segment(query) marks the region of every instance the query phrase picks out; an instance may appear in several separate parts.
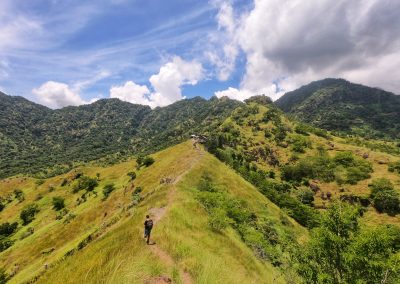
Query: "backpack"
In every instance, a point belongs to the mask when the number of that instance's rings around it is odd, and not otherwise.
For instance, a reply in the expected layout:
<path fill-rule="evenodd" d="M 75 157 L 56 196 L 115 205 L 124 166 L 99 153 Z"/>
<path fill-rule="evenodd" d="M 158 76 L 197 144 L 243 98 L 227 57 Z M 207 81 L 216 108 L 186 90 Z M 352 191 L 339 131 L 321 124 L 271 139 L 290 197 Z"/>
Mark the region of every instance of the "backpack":
<path fill-rule="evenodd" d="M 151 220 L 147 220 L 146 223 L 146 228 L 151 229 L 153 226 L 153 220 L 149 219 Z"/>

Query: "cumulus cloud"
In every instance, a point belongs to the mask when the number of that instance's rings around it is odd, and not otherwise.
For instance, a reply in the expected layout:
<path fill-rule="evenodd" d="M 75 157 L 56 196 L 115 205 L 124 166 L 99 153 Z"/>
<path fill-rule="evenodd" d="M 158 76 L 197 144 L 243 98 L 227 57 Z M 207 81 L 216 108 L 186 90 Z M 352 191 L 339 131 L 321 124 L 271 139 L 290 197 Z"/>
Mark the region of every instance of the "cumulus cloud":
<path fill-rule="evenodd" d="M 111 87 L 110 92 L 110 97 L 113 98 L 118 98 L 124 101 L 126 101 L 137 104 L 141 104 L 148 105 L 149 103 L 149 96 L 150 92 L 146 85 L 138 85 L 131 81 L 127 81 L 124 85 Z"/>
<path fill-rule="evenodd" d="M 36 88 L 32 91 L 37 97 L 40 103 L 41 103 L 52 108 L 59 108 L 72 105 L 73 106 L 79 105 L 87 103 L 77 94 L 72 91 L 68 85 L 63 83 L 52 81 L 48 81 L 36 89 Z"/>
<path fill-rule="evenodd" d="M 285 91 L 289 91 L 311 81 L 327 77 L 340 77 L 363 84 L 376 86 L 399 93 L 400 89 L 400 82 L 397 77 L 398 72 L 394 69 L 400 62 L 400 17 L 396 14 L 400 9 L 400 2 L 388 0 L 356 0 L 352 1 L 342 0 L 335 1 L 325 0 L 312 0 L 308 1 L 296 0 L 255 0 L 253 10 L 236 17 L 235 32 L 229 31 L 235 43 L 244 53 L 246 57 L 246 70 L 238 90 L 244 94 L 259 94 L 275 88 L 275 93 L 271 96 L 276 99 Z M 230 4 L 226 1 L 221 7 L 221 11 L 227 10 L 225 6 Z"/>
<path fill-rule="evenodd" d="M 96 97 L 91 99 L 92 100 L 87 101 L 81 98 L 80 92 L 85 89 L 99 81 L 110 76 L 112 74 L 106 70 L 101 70 L 93 76 L 80 81 L 75 82 L 72 86 L 61 82 L 48 81 L 43 84 L 38 88 L 34 88 L 32 92 L 37 98 L 39 102 L 51 108 L 61 108 L 67 106 L 75 106 L 84 104 L 88 104 L 96 101 L 100 98 Z"/>
<path fill-rule="evenodd" d="M 198 81 L 204 78 L 204 71 L 201 63 L 194 61 L 186 61 L 177 56 L 174 56 L 171 61 L 162 66 L 157 74 L 152 75 L 149 79 L 149 81 L 154 91 L 152 92 L 144 85 L 139 85 L 131 81 L 126 82 L 124 85 L 118 86 L 113 86 L 110 90 L 110 97 L 117 98 L 134 103 L 144 104 L 152 107 L 165 106 L 184 98 L 182 94 L 182 85 L 196 85 Z"/>

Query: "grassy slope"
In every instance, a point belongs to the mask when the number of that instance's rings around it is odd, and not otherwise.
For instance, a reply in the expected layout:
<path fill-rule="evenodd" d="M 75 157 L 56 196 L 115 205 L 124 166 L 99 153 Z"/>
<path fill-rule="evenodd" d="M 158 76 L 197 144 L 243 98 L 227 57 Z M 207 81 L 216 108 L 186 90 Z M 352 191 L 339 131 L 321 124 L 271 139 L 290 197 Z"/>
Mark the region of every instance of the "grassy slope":
<path fill-rule="evenodd" d="M 399 174 L 388 171 L 388 163 L 398 161 L 400 157 L 393 155 L 369 149 L 365 147 L 347 144 L 344 139 L 332 136 L 333 141 L 311 134 L 305 137 L 311 140 L 312 145 L 311 149 L 306 149 L 305 154 L 296 153 L 299 157 L 303 157 L 317 155 L 317 145 L 323 146 L 327 151 L 328 155 L 333 156 L 339 152 L 347 151 L 351 151 L 357 156 L 362 156 L 365 152 L 370 156 L 366 159 L 373 165 L 373 171 L 370 178 L 359 182 L 355 185 L 346 184 L 340 187 L 336 182 L 325 183 L 321 181 L 316 181 L 322 190 L 315 195 L 315 206 L 326 207 L 331 201 L 321 199 L 322 192 L 326 193 L 331 192 L 333 197 L 332 200 L 336 199 L 343 195 L 353 194 L 357 196 L 367 197 L 370 193 L 369 185 L 373 179 L 385 177 L 391 180 L 400 194 L 400 176 Z M 230 117 L 224 122 L 233 124 L 235 128 L 240 130 L 240 135 L 247 145 L 247 151 L 251 151 L 261 147 L 267 146 L 273 150 L 279 158 L 281 165 L 288 163 L 290 158 L 294 153 L 291 148 L 292 144 L 288 143 L 288 148 L 278 146 L 273 140 L 267 140 L 264 135 L 264 130 L 270 130 L 275 124 L 271 121 L 264 123 L 259 123 L 260 130 L 255 132 L 249 122 L 259 121 L 270 107 L 258 105 L 260 111 L 256 114 L 251 114 L 244 117 L 244 121 L 240 126 Z M 383 223 L 400 225 L 400 215 L 393 217 L 386 214 L 380 214 L 370 205 L 362 220 L 365 224 L 374 226 Z M 269 165 L 260 159 L 257 164 L 260 168 L 267 171 L 271 170 L 277 173 L 276 177 L 279 179 L 280 174 L 279 167 L 274 167 Z M 282 122 L 290 128 L 294 129 L 297 122 L 290 120 L 285 116 L 281 115 Z M 252 102 L 250 105 L 255 106 Z M 297 135 L 293 133 L 289 135 Z M 345 191 L 341 192 L 341 188 Z M 331 146 L 333 142 L 334 147 Z"/>
<path fill-rule="evenodd" d="M 86 174 L 93 177 L 99 172 L 101 181 L 97 191 L 105 184 L 111 181 L 115 183 L 117 188 L 106 201 L 101 201 L 101 194 L 97 197 L 91 196 L 86 203 L 77 206 L 75 201 L 80 194 L 72 194 L 70 187 L 60 187 L 61 180 L 69 174 L 48 179 L 43 185 L 36 186 L 33 179 L 17 178 L 0 181 L 1 196 L 5 196 L 17 187 L 23 189 L 26 200 L 19 205 L 14 199 L 0 215 L 0 222 L 17 220 L 21 208 L 26 204 L 34 201 L 39 192 L 45 197 L 36 202 L 40 207 L 40 212 L 29 227 L 35 227 L 34 235 L 18 241 L 10 248 L 0 254 L 0 266 L 5 266 L 10 273 L 16 263 L 20 269 L 10 283 L 21 283 L 39 275 L 38 283 L 140 283 L 149 278 L 161 275 L 167 275 L 180 283 L 183 271 L 188 271 L 195 283 L 243 283 L 258 282 L 271 283 L 275 277 L 277 282 L 283 282 L 282 276 L 271 265 L 256 258 L 251 250 L 245 246 L 235 231 L 229 229 L 220 235 L 210 230 L 207 223 L 208 217 L 206 213 L 194 198 L 193 189 L 202 173 L 206 170 L 211 172 L 218 183 L 225 186 L 232 195 L 248 201 L 256 212 L 274 219 L 281 218 L 281 211 L 231 170 L 206 152 L 193 149 L 191 143 L 187 142 L 168 149 L 154 155 L 156 162 L 148 168 L 140 170 L 134 184 L 143 187 L 144 201 L 137 206 L 129 209 L 133 189 L 126 174 L 134 168 L 136 162 L 130 161 L 107 168 L 88 167 L 81 170 Z M 141 238 L 143 218 L 152 208 L 164 208 L 166 213 L 154 229 L 154 238 L 159 249 L 172 257 L 174 263 L 169 263 L 159 257 L 153 248 L 146 246 Z M 55 212 L 51 207 L 51 198 L 57 195 L 65 197 L 67 208 L 77 216 L 68 224 L 55 220 Z M 61 260 L 65 254 L 75 248 L 89 233 L 95 239 L 86 247 Z M 305 230 L 292 221 L 291 230 L 300 237 L 305 236 Z M 160 184 L 160 178 L 169 177 L 177 180 L 176 184 Z M 27 228 L 21 228 L 13 238 L 18 240 Z M 48 193 L 50 184 L 55 186 L 55 190 Z M 54 252 L 47 254 L 42 253 L 54 248 Z M 48 271 L 43 268 L 46 263 L 50 265 Z"/>

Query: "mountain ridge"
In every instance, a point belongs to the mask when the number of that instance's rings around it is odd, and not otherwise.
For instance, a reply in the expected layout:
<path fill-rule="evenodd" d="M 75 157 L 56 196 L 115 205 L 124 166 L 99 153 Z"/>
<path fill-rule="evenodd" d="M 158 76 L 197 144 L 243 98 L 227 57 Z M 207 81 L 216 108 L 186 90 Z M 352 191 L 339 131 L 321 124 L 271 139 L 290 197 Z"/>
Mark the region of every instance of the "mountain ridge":
<path fill-rule="evenodd" d="M 352 83 L 343 79 L 335 79 L 330 78 L 318 81 L 315 81 L 296 90 L 287 93 L 274 103 L 288 114 L 296 119 L 324 129 L 331 130 L 340 135 L 355 134 L 366 137 L 373 138 L 384 138 L 395 139 L 400 137 L 400 96 L 383 90 Z"/>

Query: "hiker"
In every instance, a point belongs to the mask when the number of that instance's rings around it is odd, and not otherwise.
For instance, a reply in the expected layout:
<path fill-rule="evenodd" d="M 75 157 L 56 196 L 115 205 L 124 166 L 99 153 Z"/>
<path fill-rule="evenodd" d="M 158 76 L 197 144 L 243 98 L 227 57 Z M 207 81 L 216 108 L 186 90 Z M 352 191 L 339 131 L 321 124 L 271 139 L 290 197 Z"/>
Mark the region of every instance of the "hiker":
<path fill-rule="evenodd" d="M 148 238 L 147 239 L 146 243 L 149 244 L 150 240 L 150 236 L 153 225 L 153 220 L 149 218 L 151 217 L 148 215 L 146 215 L 146 221 L 144 223 L 144 238 Z"/>

